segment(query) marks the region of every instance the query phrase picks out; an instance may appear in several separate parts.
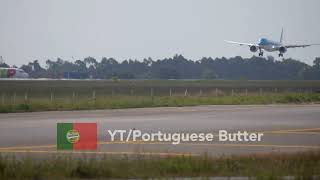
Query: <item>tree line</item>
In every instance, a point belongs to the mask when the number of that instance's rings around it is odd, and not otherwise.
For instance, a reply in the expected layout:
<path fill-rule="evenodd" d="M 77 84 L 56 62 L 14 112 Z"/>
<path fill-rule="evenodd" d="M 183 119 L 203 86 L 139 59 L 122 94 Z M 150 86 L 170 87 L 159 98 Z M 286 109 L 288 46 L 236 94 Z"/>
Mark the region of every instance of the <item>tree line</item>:
<path fill-rule="evenodd" d="M 42 67 L 37 59 L 19 67 L 26 72 L 33 78 L 75 78 L 86 79 L 90 78 L 97 79 L 109 79 L 113 78 L 126 79 L 230 79 L 235 80 L 239 79 L 258 80 L 320 80 L 320 57 L 316 58 L 313 62 L 313 65 L 309 65 L 300 61 L 289 58 L 290 59 L 276 60 L 270 56 L 266 58 L 254 56 L 250 58 L 243 58 L 239 56 L 228 58 L 217 58 L 205 57 L 198 60 L 193 60 L 187 59 L 181 55 L 175 55 L 174 57 L 155 60 L 148 58 L 141 61 L 131 59 L 120 62 L 113 58 L 108 58 L 104 57 L 99 61 L 92 57 L 87 57 L 82 60 L 77 60 L 73 62 L 61 59 L 51 60 L 46 60 L 46 67 Z M 1 63 L 0 67 L 9 67 L 6 63 Z"/>

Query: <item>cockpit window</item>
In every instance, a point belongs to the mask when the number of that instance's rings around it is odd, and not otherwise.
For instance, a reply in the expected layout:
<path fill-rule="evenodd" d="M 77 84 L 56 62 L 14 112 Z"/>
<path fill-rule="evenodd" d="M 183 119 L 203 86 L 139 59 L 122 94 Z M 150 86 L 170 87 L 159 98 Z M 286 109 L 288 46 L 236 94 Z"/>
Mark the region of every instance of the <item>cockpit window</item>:
<path fill-rule="evenodd" d="M 267 44 L 268 42 L 269 41 L 265 38 L 261 38 L 261 40 L 260 38 L 258 44 L 261 45 Z"/>

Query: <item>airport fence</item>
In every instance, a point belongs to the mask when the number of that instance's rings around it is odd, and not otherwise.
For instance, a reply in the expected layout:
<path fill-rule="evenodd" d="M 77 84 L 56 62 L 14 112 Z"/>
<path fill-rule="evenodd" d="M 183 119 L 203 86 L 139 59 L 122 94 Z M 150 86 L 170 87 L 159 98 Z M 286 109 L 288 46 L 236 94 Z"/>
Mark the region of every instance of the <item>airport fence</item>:
<path fill-rule="evenodd" d="M 212 97 L 235 96 L 262 96 L 295 93 L 318 93 L 320 89 L 308 88 L 287 88 L 267 87 L 261 88 L 257 87 L 245 88 L 219 87 L 147 87 L 133 87 L 93 88 L 78 88 L 66 87 L 64 88 L 34 88 L 22 89 L 4 90 L 0 91 L 1 99 L 1 105 L 6 105 L 27 104 L 33 101 L 41 101 L 47 103 L 54 103 L 58 102 L 63 103 L 76 103 L 80 101 L 88 101 L 93 102 L 99 99 L 109 100 L 107 98 L 132 97 L 151 97 L 149 98 L 158 97 Z"/>
<path fill-rule="evenodd" d="M 110 107 L 118 106 L 119 103 L 127 101 L 134 103 L 139 100 L 142 105 L 152 99 L 161 99 L 171 97 L 170 100 L 179 99 L 177 103 L 185 104 L 185 101 L 180 98 L 187 97 L 193 98 L 202 97 L 210 97 L 211 99 L 215 97 L 243 97 L 276 95 L 294 93 L 316 93 L 320 92 L 320 81 L 311 81 L 297 80 L 293 81 L 243 80 L 119 80 L 115 81 L 109 80 L 0 80 L 0 106 L 27 104 L 47 104 L 45 105 L 55 104 L 55 106 L 72 105 L 98 102 L 97 104 L 111 103 Z"/>

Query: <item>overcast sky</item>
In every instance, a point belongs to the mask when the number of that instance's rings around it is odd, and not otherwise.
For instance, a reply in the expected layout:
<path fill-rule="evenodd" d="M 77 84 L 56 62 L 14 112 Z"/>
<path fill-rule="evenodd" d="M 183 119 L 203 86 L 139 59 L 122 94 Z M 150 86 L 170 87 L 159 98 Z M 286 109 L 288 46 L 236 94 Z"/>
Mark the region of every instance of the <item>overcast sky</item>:
<path fill-rule="evenodd" d="M 259 37 L 266 37 L 279 41 L 281 28 L 285 28 L 284 42 L 289 44 L 304 43 L 320 43 L 320 25 L 319 21 L 320 13 L 320 0 L 269 0 L 265 1 L 251 0 L 100 0 L 0 0 L 0 56 L 11 65 L 15 64 L 19 66 L 37 58 L 43 64 L 48 59 L 55 59 L 59 56 L 65 60 L 70 60 L 93 56 L 100 61 L 101 57 L 113 57 L 120 61 L 131 58 L 141 60 L 147 57 L 157 58 L 171 57 L 175 54 L 181 54 L 190 59 L 199 59 L 203 57 L 230 57 L 237 56 L 250 57 L 254 54 L 250 52 L 248 47 L 241 47 L 225 43 L 224 40 L 230 40 L 244 42 L 256 42 Z M 304 48 L 289 49 L 285 56 L 294 58 L 311 64 L 315 57 L 320 57 L 320 46 Z M 265 53 L 265 56 L 271 55 L 278 56 L 274 53 Z"/>

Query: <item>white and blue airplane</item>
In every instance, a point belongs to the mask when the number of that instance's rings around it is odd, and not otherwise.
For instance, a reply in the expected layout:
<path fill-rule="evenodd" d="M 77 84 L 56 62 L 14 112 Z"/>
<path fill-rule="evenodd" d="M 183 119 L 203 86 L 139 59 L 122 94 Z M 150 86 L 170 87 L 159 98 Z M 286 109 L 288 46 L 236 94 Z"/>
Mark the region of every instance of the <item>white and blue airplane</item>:
<path fill-rule="evenodd" d="M 241 46 L 244 45 L 249 46 L 251 52 L 257 52 L 259 49 L 259 56 L 263 56 L 263 52 L 266 51 L 271 52 L 275 51 L 279 51 L 279 57 L 283 57 L 283 55 L 287 50 L 289 48 L 305 47 L 315 45 L 320 45 L 320 44 L 310 44 L 292 45 L 284 45 L 283 42 L 283 28 L 281 34 L 280 38 L 280 42 L 273 41 L 266 38 L 260 38 L 257 43 L 243 43 L 239 42 L 229 41 L 226 40 L 227 43 L 237 44 Z"/>

